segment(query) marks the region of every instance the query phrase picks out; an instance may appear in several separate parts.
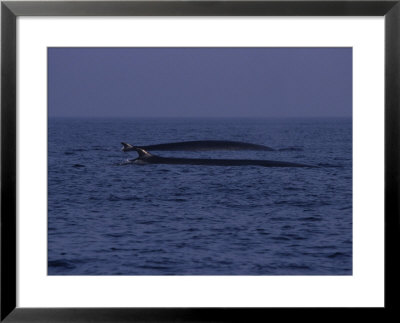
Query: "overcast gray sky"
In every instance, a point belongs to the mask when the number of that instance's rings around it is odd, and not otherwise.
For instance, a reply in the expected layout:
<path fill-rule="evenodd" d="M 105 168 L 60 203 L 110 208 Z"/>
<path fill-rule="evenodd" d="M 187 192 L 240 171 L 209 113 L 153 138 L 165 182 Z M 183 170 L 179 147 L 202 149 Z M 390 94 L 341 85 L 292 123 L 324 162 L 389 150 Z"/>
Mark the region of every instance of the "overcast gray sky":
<path fill-rule="evenodd" d="M 49 116 L 78 117 L 314 117 L 341 116 L 350 117 L 352 113 L 352 48 L 48 48 Z"/>

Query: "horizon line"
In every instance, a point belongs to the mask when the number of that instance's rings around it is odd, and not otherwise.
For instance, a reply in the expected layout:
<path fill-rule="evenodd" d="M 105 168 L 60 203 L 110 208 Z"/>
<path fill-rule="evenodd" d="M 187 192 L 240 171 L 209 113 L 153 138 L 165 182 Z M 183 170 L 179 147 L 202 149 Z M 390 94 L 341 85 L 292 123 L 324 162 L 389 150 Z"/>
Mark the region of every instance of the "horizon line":
<path fill-rule="evenodd" d="M 104 118 L 115 119 L 122 119 L 120 118 L 129 119 L 135 119 L 133 118 L 140 119 L 281 119 L 318 118 L 352 118 L 352 115 L 325 116 L 85 116 L 87 115 L 79 116 L 62 116 L 64 115 L 56 116 L 49 116 L 48 114 L 48 118 L 85 118 L 100 119 Z"/>

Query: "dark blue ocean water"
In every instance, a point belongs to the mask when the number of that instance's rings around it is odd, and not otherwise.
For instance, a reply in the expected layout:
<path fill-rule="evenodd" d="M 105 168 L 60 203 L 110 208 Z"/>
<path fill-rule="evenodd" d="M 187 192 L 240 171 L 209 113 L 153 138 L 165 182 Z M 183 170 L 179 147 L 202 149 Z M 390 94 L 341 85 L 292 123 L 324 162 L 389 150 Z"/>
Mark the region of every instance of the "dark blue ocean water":
<path fill-rule="evenodd" d="M 48 274 L 53 275 L 352 275 L 352 119 L 113 119 L 74 119 L 50 118 L 49 123 L 48 148 Z M 120 150 L 122 141 L 138 145 L 147 145 L 167 142 L 205 139 L 232 140 L 261 144 L 276 148 L 297 147 L 301 150 L 269 151 L 153 152 L 161 156 L 177 156 L 211 158 L 267 159 L 320 165 L 320 168 L 270 168 L 255 166 L 134 165 L 118 165 L 128 159 L 136 158 L 136 152 L 125 153 Z"/>

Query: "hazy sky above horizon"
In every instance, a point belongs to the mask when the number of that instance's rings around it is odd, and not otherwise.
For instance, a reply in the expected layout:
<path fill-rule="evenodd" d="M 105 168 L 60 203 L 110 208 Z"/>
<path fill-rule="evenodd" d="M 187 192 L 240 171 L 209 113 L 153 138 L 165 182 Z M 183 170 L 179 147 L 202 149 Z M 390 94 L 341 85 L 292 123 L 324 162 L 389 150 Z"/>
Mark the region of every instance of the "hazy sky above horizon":
<path fill-rule="evenodd" d="M 48 48 L 48 104 L 50 117 L 332 117 L 352 117 L 352 48 Z"/>

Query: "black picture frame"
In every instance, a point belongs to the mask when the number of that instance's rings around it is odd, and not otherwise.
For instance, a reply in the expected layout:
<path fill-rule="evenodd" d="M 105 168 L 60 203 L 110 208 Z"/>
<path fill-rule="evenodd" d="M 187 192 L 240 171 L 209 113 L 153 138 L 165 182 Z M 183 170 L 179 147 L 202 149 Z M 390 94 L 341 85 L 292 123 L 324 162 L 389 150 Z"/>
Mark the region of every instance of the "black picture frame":
<path fill-rule="evenodd" d="M 385 16 L 385 304 L 384 308 L 366 309 L 344 309 L 324 308 L 323 318 L 344 318 L 341 309 L 350 315 L 353 310 L 363 310 L 370 319 L 375 317 L 382 321 L 386 315 L 394 315 L 398 308 L 397 295 L 399 284 L 398 260 L 400 243 L 399 238 L 400 227 L 399 210 L 400 151 L 399 147 L 400 107 L 400 0 L 358 1 L 342 1 L 326 0 L 304 1 L 300 0 L 284 1 L 269 0 L 249 1 L 195 1 L 2 1 L 1 6 L 1 296 L 1 322 L 201 322 L 206 321 L 219 322 L 223 321 L 230 322 L 236 321 L 247 322 L 265 320 L 272 315 L 279 315 L 280 320 L 289 315 L 296 315 L 297 319 L 318 319 L 315 308 L 149 308 L 22 308 L 16 307 L 17 292 L 16 279 L 16 194 L 17 190 L 16 169 L 17 158 L 16 153 L 16 43 L 17 39 L 16 20 L 18 16 L 266 16 Z"/>

